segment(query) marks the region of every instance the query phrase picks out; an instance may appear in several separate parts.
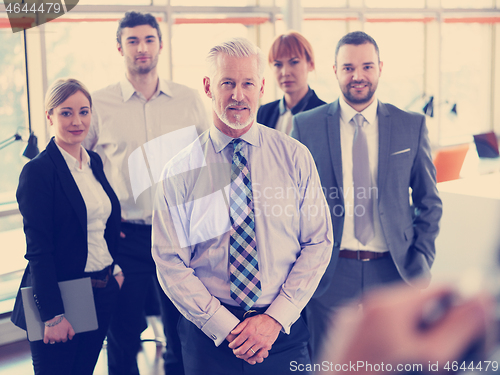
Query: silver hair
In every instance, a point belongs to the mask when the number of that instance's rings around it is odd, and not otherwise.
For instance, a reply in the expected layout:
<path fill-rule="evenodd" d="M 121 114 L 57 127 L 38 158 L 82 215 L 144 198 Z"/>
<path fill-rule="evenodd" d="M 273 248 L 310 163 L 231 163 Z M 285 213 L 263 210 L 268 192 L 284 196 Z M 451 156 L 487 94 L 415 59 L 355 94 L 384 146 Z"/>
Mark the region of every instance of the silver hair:
<path fill-rule="evenodd" d="M 213 78 L 215 76 L 217 69 L 217 57 L 222 53 L 235 57 L 246 57 L 257 56 L 258 69 L 259 73 L 259 78 L 263 78 L 266 62 L 265 57 L 260 48 L 255 45 L 246 38 L 239 37 L 237 38 L 233 38 L 217 45 L 211 48 L 206 59 L 208 67 L 209 77 Z"/>

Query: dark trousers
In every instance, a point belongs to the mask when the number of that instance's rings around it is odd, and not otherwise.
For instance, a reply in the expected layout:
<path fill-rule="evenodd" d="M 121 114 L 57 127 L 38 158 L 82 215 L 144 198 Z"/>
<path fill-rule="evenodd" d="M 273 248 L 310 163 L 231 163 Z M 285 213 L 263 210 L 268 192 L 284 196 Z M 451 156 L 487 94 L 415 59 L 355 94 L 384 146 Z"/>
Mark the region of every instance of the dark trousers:
<path fill-rule="evenodd" d="M 243 374 L 266 375 L 279 375 L 296 373 L 293 369 L 310 364 L 310 359 L 307 347 L 309 333 L 304 321 L 300 317 L 293 325 L 289 336 L 281 331 L 267 358 L 260 364 L 251 365 L 241 359 L 236 358 L 226 340 L 217 348 L 212 339 L 207 337 L 203 332 L 182 316 L 179 322 L 179 335 L 181 339 L 185 371 L 185 375 L 234 375 Z M 300 373 L 307 374 L 305 371 Z"/>
<path fill-rule="evenodd" d="M 114 310 L 119 288 L 115 279 L 111 276 L 105 288 L 93 288 L 94 298 L 98 322 L 98 330 L 76 334 L 72 340 L 68 340 L 66 343 L 46 344 L 41 341 L 30 342 L 34 369 L 36 375 L 88 375 L 92 374 L 96 365 L 109 324 L 111 315 Z"/>
<path fill-rule="evenodd" d="M 311 334 L 311 339 L 309 345 L 310 350 L 313 361 L 318 361 L 321 354 L 321 345 L 330 329 L 332 320 L 339 308 L 354 299 L 360 297 L 369 290 L 378 286 L 403 281 L 391 257 L 387 257 L 368 261 L 362 261 L 354 259 L 339 258 L 336 269 L 329 287 L 320 297 L 311 299 L 306 308 L 308 327 Z"/>
<path fill-rule="evenodd" d="M 165 374 L 168 375 L 184 375 L 183 359 L 182 354 L 181 343 L 177 328 L 181 314 L 169 298 L 165 295 L 155 274 L 154 281 L 155 288 L 158 292 L 163 326 L 166 339 L 166 350 L 163 354 Z"/>
<path fill-rule="evenodd" d="M 111 322 L 108 334 L 108 369 L 110 375 L 138 375 L 137 354 L 141 347 L 140 335 L 147 327 L 145 316 L 145 309 L 148 295 L 156 294 L 159 298 L 165 335 L 167 340 L 167 350 L 164 355 L 166 375 L 183 375 L 181 351 L 176 326 L 180 314 L 175 307 L 157 284 L 155 266 L 151 254 L 151 226 L 122 223 L 122 230 L 126 236 L 120 240 L 119 253 L 116 258 L 118 264 L 122 267 L 125 277 L 124 283 L 118 297 L 117 310 Z"/>

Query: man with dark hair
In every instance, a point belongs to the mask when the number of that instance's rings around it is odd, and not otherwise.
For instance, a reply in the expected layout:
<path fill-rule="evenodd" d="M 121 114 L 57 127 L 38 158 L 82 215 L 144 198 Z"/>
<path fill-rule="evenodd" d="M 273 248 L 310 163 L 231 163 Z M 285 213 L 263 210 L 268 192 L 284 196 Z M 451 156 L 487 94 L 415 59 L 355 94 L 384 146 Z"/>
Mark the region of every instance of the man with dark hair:
<path fill-rule="evenodd" d="M 423 285 L 428 284 L 435 253 L 435 239 L 438 233 L 442 207 L 436 186 L 435 168 L 432 162 L 428 133 L 423 115 L 405 112 L 393 106 L 376 100 L 375 94 L 383 65 L 379 58 L 378 48 L 373 38 L 363 32 L 353 32 L 343 37 L 337 45 L 334 69 L 342 94 L 337 101 L 295 116 L 292 136 L 308 146 L 315 160 L 331 212 L 335 240 L 330 264 L 315 294 L 306 308 L 311 337 L 310 348 L 314 357 L 318 355 L 321 343 L 333 313 L 350 299 L 361 296 L 369 289 L 379 285 L 403 281 L 414 286 L 417 278 L 424 279 Z"/>
<path fill-rule="evenodd" d="M 151 235 L 152 201 L 155 186 L 164 163 L 180 149 L 190 143 L 208 127 L 208 119 L 200 98 L 194 90 L 179 84 L 160 79 L 157 72 L 157 65 L 162 48 L 161 33 L 158 23 L 152 15 L 135 12 L 127 12 L 124 18 L 120 20 L 117 35 L 117 50 L 125 58 L 126 72 L 123 80 L 93 93 L 94 104 L 91 127 L 84 144 L 87 148 L 96 150 L 103 159 L 105 172 L 121 203 L 122 211 L 121 239 L 116 260 L 123 270 L 125 280 L 119 296 L 118 306 L 108 333 L 108 366 L 110 375 L 139 375 L 136 357 L 140 344 L 140 334 L 146 327 L 144 313 L 146 297 L 153 287 L 158 289 L 167 344 L 167 349 L 164 355 L 166 374 L 184 374 L 180 345 L 176 327 L 180 314 L 159 287 L 151 254 Z"/>
<path fill-rule="evenodd" d="M 158 37 L 160 44 L 162 43 L 162 35 L 161 30 L 158 23 L 156 19 L 153 15 L 149 14 L 145 14 L 137 12 L 132 11 L 126 13 L 124 17 L 119 21 L 119 25 L 117 31 L 117 42 L 120 46 L 122 42 L 122 34 L 124 28 L 131 28 L 142 25 L 148 25 L 156 29 Z"/>
<path fill-rule="evenodd" d="M 378 46 L 375 40 L 369 35 L 363 32 L 359 31 L 355 31 L 345 35 L 341 38 L 337 44 L 335 52 L 335 62 L 337 65 L 337 57 L 339 53 L 340 48 L 345 45 L 353 45 L 357 46 L 368 43 L 373 45 L 376 53 L 378 62 L 380 63 L 380 55 Z"/>

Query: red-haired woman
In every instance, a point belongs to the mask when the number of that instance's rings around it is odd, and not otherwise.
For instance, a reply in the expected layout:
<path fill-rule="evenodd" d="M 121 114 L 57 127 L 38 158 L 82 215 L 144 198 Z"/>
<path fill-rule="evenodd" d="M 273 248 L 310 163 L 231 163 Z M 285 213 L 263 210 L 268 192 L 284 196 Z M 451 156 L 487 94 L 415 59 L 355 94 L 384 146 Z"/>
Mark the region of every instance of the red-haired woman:
<path fill-rule="evenodd" d="M 290 31 L 275 38 L 269 52 L 268 60 L 280 88 L 284 93 L 283 98 L 264 105 L 259 108 L 257 116 L 257 122 L 267 126 L 289 134 L 292 129 L 292 116 L 303 111 L 315 108 L 326 103 L 317 97 L 314 91 L 308 86 L 308 73 L 315 69 L 313 49 L 311 45 L 304 36 L 295 31 Z"/>

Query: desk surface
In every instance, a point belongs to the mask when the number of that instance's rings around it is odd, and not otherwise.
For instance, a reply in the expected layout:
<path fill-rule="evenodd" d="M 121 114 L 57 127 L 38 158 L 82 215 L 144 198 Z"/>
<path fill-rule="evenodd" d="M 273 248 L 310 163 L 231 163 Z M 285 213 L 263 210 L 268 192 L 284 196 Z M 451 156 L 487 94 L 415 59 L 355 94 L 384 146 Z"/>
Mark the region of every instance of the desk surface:
<path fill-rule="evenodd" d="M 494 272 L 498 272 L 500 268 L 494 268 L 498 261 L 498 253 L 500 249 L 500 234 L 498 229 L 500 225 L 500 173 L 463 178 L 458 180 L 439 183 L 438 188 L 443 204 L 443 216 L 440 223 L 440 232 L 436 242 L 436 258 L 432 268 L 433 282 L 449 281 L 470 286 L 476 283 L 484 282 L 484 276 L 493 268 Z"/>
<path fill-rule="evenodd" d="M 462 178 L 476 177 L 493 173 L 500 173 L 500 157 L 494 158 L 479 158 L 476 149 L 474 145 L 472 144 L 469 149 L 464 161 L 460 174 Z"/>
<path fill-rule="evenodd" d="M 438 189 L 440 193 L 451 193 L 484 198 L 496 199 L 500 199 L 500 173 L 490 173 L 492 174 L 472 176 L 456 180 L 438 183 Z"/>

